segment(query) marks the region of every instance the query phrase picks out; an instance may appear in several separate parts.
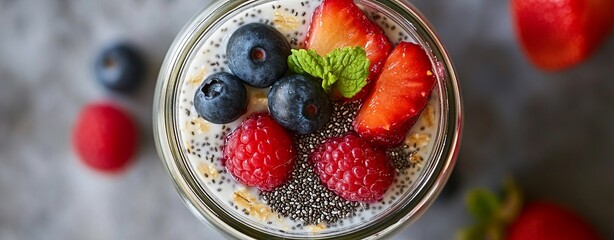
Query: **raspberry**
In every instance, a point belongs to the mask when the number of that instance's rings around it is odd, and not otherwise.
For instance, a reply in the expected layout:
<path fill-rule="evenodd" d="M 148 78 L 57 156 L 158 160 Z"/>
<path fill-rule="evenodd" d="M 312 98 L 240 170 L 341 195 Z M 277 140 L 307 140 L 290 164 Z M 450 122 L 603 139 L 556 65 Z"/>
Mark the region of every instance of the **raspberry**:
<path fill-rule="evenodd" d="M 240 182 L 249 186 L 257 187 L 259 190 L 270 191 L 282 184 L 288 179 L 292 170 L 294 161 L 296 155 L 294 150 L 291 136 L 269 115 L 264 113 L 257 113 L 252 115 L 242 123 L 238 128 L 228 135 L 226 141 L 223 151 L 223 157 L 227 170 Z"/>
<path fill-rule="evenodd" d="M 370 145 L 368 142 L 353 133 L 341 137 L 333 138 L 327 140 L 316 148 L 316 149 L 310 156 L 310 161 L 314 164 L 315 170 L 324 185 L 341 197 L 349 201 L 374 202 L 380 199 L 392 183 L 394 176 L 394 169 L 392 163 L 384 150 Z"/>
<path fill-rule="evenodd" d="M 76 122 L 73 134 L 73 146 L 83 162 L 88 166 L 96 170 L 103 172 L 115 172 L 121 170 L 127 165 L 134 155 L 136 151 L 138 142 L 137 127 L 129 116 L 121 109 L 113 105 L 105 103 L 95 103 L 87 106 L 83 109 Z"/>

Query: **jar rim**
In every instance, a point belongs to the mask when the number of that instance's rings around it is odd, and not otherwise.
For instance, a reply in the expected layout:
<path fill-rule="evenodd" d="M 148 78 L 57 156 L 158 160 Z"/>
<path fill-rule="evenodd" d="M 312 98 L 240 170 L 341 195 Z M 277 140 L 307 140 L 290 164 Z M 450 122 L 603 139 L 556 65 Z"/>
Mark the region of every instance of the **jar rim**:
<path fill-rule="evenodd" d="M 188 165 L 186 157 L 179 148 L 179 134 L 175 126 L 175 108 L 179 79 L 191 53 L 198 44 L 202 36 L 214 26 L 218 19 L 222 19 L 232 10 L 261 0 L 242 1 L 238 0 L 226 0 L 224 1 L 214 1 L 210 6 L 205 8 L 181 30 L 172 44 L 164 60 L 159 75 L 154 96 L 153 123 L 155 141 L 157 150 L 166 171 L 171 178 L 184 203 L 194 215 L 226 236 L 243 239 L 251 238 L 274 237 L 258 231 L 244 231 L 243 223 L 215 209 L 222 209 L 205 191 Z M 450 58 L 433 28 L 413 5 L 402 0 L 358 0 L 363 1 L 380 2 L 405 18 L 412 24 L 420 37 L 431 49 L 433 56 L 442 63 L 445 76 L 442 80 L 438 76 L 440 94 L 442 94 L 441 111 L 448 114 L 441 114 L 439 133 L 443 132 L 440 147 L 430 155 L 436 155 L 421 175 L 414 185 L 418 185 L 415 191 L 411 193 L 413 200 L 400 207 L 399 213 L 372 224 L 367 228 L 342 236 L 334 236 L 335 239 L 342 238 L 355 239 L 370 236 L 382 237 L 391 235 L 414 222 L 430 207 L 443 188 L 453 169 L 459 149 L 462 129 L 462 102 L 456 74 Z"/>

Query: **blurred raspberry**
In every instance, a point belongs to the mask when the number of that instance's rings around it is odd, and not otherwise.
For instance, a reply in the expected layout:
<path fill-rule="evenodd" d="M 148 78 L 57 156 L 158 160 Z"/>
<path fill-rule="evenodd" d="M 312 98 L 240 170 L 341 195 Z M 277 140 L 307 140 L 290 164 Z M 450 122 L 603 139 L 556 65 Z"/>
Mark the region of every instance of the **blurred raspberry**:
<path fill-rule="evenodd" d="M 101 172 L 115 172 L 124 168 L 130 161 L 136 152 L 138 143 L 138 133 L 136 125 L 128 115 L 123 110 L 116 106 L 106 103 L 95 103 L 86 106 L 77 119 L 73 134 L 73 146 L 83 162 L 90 167 Z"/>

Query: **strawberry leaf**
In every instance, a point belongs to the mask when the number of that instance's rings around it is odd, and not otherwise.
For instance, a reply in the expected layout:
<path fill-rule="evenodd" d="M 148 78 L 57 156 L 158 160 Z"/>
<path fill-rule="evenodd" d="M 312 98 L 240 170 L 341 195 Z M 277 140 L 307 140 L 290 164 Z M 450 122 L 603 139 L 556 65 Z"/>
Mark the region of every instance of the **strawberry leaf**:
<path fill-rule="evenodd" d="M 462 229 L 456 233 L 455 239 L 458 240 L 479 240 L 483 239 L 485 230 L 485 225 L 482 225 L 478 224 Z"/>
<path fill-rule="evenodd" d="M 516 219 L 522 208 L 522 193 L 511 177 L 505 180 L 503 199 L 488 190 L 484 189 L 475 189 L 468 194 L 466 199 L 468 210 L 476 219 L 474 225 L 459 231 L 455 237 L 459 240 L 465 240 L 480 239 L 495 240 L 504 239 L 506 226 L 510 224 Z"/>
<path fill-rule="evenodd" d="M 469 210 L 474 217 L 481 223 L 492 221 L 496 216 L 499 210 L 501 203 L 497 196 L 493 193 L 485 189 L 476 189 L 469 193 L 466 200 Z"/>
<path fill-rule="evenodd" d="M 504 186 L 504 192 L 505 194 L 500 211 L 499 212 L 499 217 L 503 222 L 507 224 L 512 222 L 516 219 L 520 212 L 522 208 L 522 192 L 516 184 L 511 177 L 506 179 Z"/>

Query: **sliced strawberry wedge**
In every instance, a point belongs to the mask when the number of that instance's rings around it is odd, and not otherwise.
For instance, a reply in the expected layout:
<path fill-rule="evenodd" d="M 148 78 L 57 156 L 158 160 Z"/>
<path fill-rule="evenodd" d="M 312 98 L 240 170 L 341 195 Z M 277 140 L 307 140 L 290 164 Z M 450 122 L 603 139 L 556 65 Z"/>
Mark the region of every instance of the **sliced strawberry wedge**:
<path fill-rule="evenodd" d="M 402 42 L 397 45 L 388 58 L 381 74 L 375 83 L 372 93 L 364 102 L 354 122 L 354 130 L 364 138 L 369 140 L 378 145 L 390 147 L 398 145 L 403 142 L 409 130 L 415 123 L 423 109 L 425 108 L 435 83 L 435 78 L 429 58 L 424 50 L 418 44 Z"/>
<path fill-rule="evenodd" d="M 357 46 L 363 47 L 366 51 L 367 57 L 370 61 L 370 72 L 367 82 L 367 86 L 352 99 L 359 99 L 365 96 L 370 86 L 370 82 L 374 81 L 378 76 L 389 53 L 392 48 L 391 44 L 379 27 L 369 20 L 352 0 L 323 0 L 322 4 L 315 10 L 307 37 L 306 44 L 306 48 L 315 50 L 319 55 L 324 56 L 335 49 L 348 46 L 352 47 Z"/>
<path fill-rule="evenodd" d="M 592 55 L 610 34 L 614 28 L 614 0 L 512 0 L 511 9 L 513 20 L 518 38 L 531 62 L 541 69 L 549 71 L 563 70 L 579 64 Z"/>

